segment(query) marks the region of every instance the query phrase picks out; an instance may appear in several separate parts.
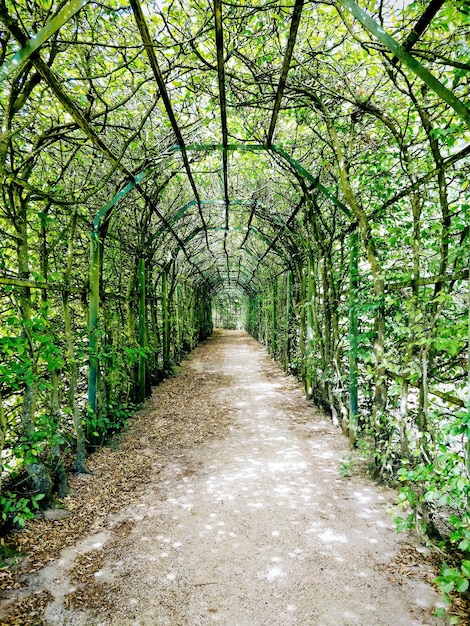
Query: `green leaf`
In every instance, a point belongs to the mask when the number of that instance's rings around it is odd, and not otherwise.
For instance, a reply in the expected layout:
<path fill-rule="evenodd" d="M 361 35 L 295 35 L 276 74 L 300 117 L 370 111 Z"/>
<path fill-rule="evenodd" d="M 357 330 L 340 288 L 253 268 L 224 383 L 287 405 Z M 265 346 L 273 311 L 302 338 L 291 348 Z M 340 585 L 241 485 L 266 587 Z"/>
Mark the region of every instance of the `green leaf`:
<path fill-rule="evenodd" d="M 451 592 L 454 588 L 454 581 L 451 581 L 447 582 L 443 582 L 438 584 L 438 586 L 439 590 L 443 593 L 447 593 Z"/>
<path fill-rule="evenodd" d="M 460 572 L 456 568 L 452 568 L 444 567 L 443 571 L 442 572 L 442 577 L 449 578 L 456 578 L 460 577 Z"/>
<path fill-rule="evenodd" d="M 458 548 L 463 551 L 465 551 L 469 550 L 470 546 L 470 539 L 464 539 L 458 544 Z"/>
<path fill-rule="evenodd" d="M 437 492 L 433 491 L 427 491 L 424 496 L 424 500 L 427 502 L 431 502 L 436 500 L 437 498 Z"/>
<path fill-rule="evenodd" d="M 461 568 L 463 575 L 469 578 L 470 578 L 470 560 L 464 560 L 461 565 Z"/>

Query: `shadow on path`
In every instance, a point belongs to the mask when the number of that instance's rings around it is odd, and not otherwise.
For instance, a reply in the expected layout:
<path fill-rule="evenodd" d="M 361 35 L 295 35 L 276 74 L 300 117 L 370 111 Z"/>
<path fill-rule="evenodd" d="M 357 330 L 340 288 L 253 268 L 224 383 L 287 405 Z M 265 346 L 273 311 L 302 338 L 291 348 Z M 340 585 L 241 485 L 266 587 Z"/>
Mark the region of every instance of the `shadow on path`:
<path fill-rule="evenodd" d="M 184 363 L 180 375 L 156 388 L 138 420 L 123 439 L 123 449 L 138 437 L 143 455 L 153 466 L 135 501 L 95 523 L 95 532 L 62 556 L 62 560 L 41 572 L 42 588 L 48 588 L 55 600 L 48 605 L 45 623 L 87 626 L 110 625 L 223 626 L 417 626 L 443 624 L 431 615 L 439 595 L 419 577 L 400 576 L 393 564 L 404 538 L 396 536 L 390 513 L 394 495 L 361 476 L 342 477 L 339 470 L 342 458 L 349 453 L 347 441 L 322 413 L 306 402 L 296 381 L 283 375 L 258 343 L 240 331 L 218 331 Z M 181 440 L 173 439 L 164 451 L 158 435 L 169 424 L 181 427 Z M 89 558 L 90 568 L 82 581 L 71 575 L 72 567 Z"/>

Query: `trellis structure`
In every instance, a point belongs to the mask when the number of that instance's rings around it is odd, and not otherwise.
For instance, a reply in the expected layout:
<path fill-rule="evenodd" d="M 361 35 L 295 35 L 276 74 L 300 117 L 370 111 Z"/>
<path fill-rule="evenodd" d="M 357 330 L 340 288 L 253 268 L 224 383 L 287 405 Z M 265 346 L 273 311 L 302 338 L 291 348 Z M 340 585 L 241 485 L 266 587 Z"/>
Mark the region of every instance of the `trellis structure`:
<path fill-rule="evenodd" d="M 468 271 L 469 249 L 468 156 L 470 152 L 468 2 L 372 2 L 296 0 L 292 2 L 123 2 L 95 3 L 84 0 L 61 2 L 0 1 L 0 20 L 3 25 L 0 78 L 4 119 L 0 155 L 3 191 L 0 222 L 5 235 L 1 258 L 3 380 L 0 443 L 8 470 L 22 464 L 36 480 L 36 489 L 50 492 L 50 467 L 58 468 L 65 443 L 75 437 L 78 470 L 85 471 L 86 447 L 98 444 L 124 420 L 127 411 L 198 342 L 212 332 L 213 305 L 235 299 L 243 304 L 245 326 L 289 372 L 303 379 L 307 396 L 325 407 L 354 443 L 370 446 L 380 475 L 393 475 L 403 458 L 430 466 L 446 448 L 445 466 L 470 467 Z"/>

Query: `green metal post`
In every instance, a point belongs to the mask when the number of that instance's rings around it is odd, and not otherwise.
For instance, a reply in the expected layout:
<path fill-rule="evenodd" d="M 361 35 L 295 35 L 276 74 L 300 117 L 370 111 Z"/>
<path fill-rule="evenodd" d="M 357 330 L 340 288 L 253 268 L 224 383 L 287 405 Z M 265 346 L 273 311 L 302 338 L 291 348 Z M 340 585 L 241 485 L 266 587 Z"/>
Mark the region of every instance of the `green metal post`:
<path fill-rule="evenodd" d="M 182 306 L 181 307 L 181 302 L 184 302 L 184 294 L 182 299 L 180 296 L 180 289 L 179 285 L 176 285 L 175 290 L 175 298 L 176 320 L 176 342 L 178 354 L 178 362 L 183 354 L 183 318 L 184 310 Z"/>
<path fill-rule="evenodd" d="M 286 285 L 286 342 L 285 365 L 285 370 L 287 373 L 289 369 L 290 351 L 290 327 L 291 309 L 291 305 L 292 277 L 292 273 L 290 270 L 287 272 Z"/>
<path fill-rule="evenodd" d="M 275 277 L 273 282 L 272 295 L 272 342 L 271 346 L 273 359 L 276 355 L 277 345 L 277 277 Z"/>
<path fill-rule="evenodd" d="M 365 11 L 361 8 L 352 0 L 338 0 L 338 2 L 348 10 L 370 33 L 384 45 L 424 82 L 444 101 L 456 112 L 461 120 L 470 128 L 470 112 L 467 106 L 466 102 L 459 100 L 445 85 L 441 83 L 404 48 L 396 41 Z"/>
<path fill-rule="evenodd" d="M 350 424 L 349 433 L 351 441 L 355 442 L 357 433 L 358 423 L 358 322 L 356 296 L 358 281 L 358 248 L 359 242 L 358 231 L 356 230 L 351 233 L 349 241 L 350 249 L 349 282 L 349 380 L 350 414 Z"/>
<path fill-rule="evenodd" d="M 262 327 L 264 308 L 264 298 L 263 294 L 260 294 L 258 301 L 258 335 L 257 340 L 262 341 L 263 339 L 263 325 Z"/>
<path fill-rule="evenodd" d="M 89 311 L 89 369 L 88 392 L 88 404 L 90 412 L 95 414 L 97 409 L 97 392 L 99 371 L 98 346 L 98 331 L 100 288 L 100 243 L 98 233 L 93 230 L 91 234 L 90 255 L 90 288 Z"/>
<path fill-rule="evenodd" d="M 263 302 L 263 341 L 265 346 L 269 349 L 269 323 L 270 319 L 269 312 L 269 293 L 267 290 L 266 298 Z"/>
<path fill-rule="evenodd" d="M 208 329 L 208 336 L 212 334 L 213 330 L 213 324 L 212 320 L 213 314 L 213 302 L 210 298 L 207 309 Z"/>
<path fill-rule="evenodd" d="M 314 269 L 313 264 L 312 252 L 309 251 L 307 271 L 307 290 L 306 341 L 306 378 L 305 382 L 306 396 L 309 400 L 313 395 L 313 366 L 314 344 L 314 338 L 313 301 L 313 273 Z"/>
<path fill-rule="evenodd" d="M 203 318 L 202 297 L 201 293 L 199 290 L 197 297 L 197 318 L 198 342 L 202 340 L 203 334 Z"/>
<path fill-rule="evenodd" d="M 170 353 L 170 325 L 168 305 L 167 271 L 165 269 L 162 273 L 162 309 L 163 343 L 163 367 L 165 371 L 168 367 L 169 369 Z"/>
<path fill-rule="evenodd" d="M 468 327 L 467 350 L 467 373 L 468 377 L 467 384 L 467 411 L 470 412 L 470 274 L 467 281 L 468 297 Z M 470 474 L 470 438 L 469 425 L 467 421 L 467 431 L 466 454 L 466 459 L 467 469 Z M 469 257 L 469 267 L 470 265 L 470 237 L 468 237 Z"/>
<path fill-rule="evenodd" d="M 139 289 L 139 345 L 140 349 L 138 369 L 138 379 L 139 399 L 142 403 L 145 399 L 146 391 L 146 358 L 147 339 L 146 316 L 146 271 L 144 258 L 140 258 L 138 267 Z"/>

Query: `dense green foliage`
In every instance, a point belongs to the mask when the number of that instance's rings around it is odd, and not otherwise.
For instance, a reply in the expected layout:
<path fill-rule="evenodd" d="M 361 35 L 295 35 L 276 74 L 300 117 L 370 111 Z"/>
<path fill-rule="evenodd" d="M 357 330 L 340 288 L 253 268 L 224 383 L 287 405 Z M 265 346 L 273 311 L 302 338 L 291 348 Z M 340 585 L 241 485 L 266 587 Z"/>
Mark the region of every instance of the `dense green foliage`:
<path fill-rule="evenodd" d="M 28 516 L 39 501 L 66 490 L 64 459 L 74 458 L 77 471 L 86 471 L 86 452 L 121 427 L 139 401 L 215 324 L 233 328 L 242 323 L 288 371 L 305 381 L 306 394 L 328 410 L 347 435 L 368 454 L 375 474 L 385 480 L 400 480 L 405 510 L 401 526 L 423 527 L 431 536 L 453 542 L 463 554 L 462 569 L 448 568 L 441 581 L 443 591 L 466 590 L 470 544 L 469 298 L 470 210 L 468 191 L 470 129 L 456 111 L 372 36 L 337 2 L 305 2 L 284 91 L 279 86 L 293 5 L 258 1 L 221 4 L 224 54 L 217 56 L 213 4 L 194 2 L 111 2 L 89 3 L 51 35 L 38 51 L 13 70 L 0 84 L 3 123 L 0 138 L 0 231 L 0 438 L 3 518 Z M 367 2 L 359 3 L 461 102 L 468 101 L 470 60 L 468 3 L 445 2 L 413 44 L 407 38 L 428 4 L 422 0 L 409 3 Z M 65 4 L 42 0 L 0 1 L 1 61 L 5 62 Z M 8 491 L 11 475 L 29 475 L 18 495 Z M 278 117 L 272 115 L 277 93 L 283 94 Z M 271 148 L 268 131 L 272 121 L 274 143 L 285 151 Z M 95 246 L 90 259 L 90 232 Z"/>

